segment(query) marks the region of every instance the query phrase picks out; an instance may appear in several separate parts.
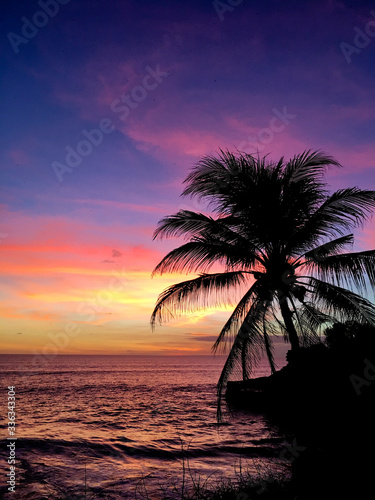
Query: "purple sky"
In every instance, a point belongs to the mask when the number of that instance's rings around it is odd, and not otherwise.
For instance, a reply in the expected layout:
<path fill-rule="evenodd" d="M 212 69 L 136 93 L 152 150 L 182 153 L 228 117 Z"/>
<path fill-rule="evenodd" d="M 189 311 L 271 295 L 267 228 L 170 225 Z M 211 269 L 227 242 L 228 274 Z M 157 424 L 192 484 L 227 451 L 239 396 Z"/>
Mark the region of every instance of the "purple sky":
<path fill-rule="evenodd" d="M 152 242 L 152 233 L 159 218 L 180 208 L 200 209 L 194 201 L 179 199 L 182 181 L 193 164 L 203 155 L 225 148 L 270 154 L 270 158 L 289 157 L 308 148 L 325 150 L 343 164 L 343 169 L 329 171 L 328 178 L 332 189 L 354 186 L 373 189 L 375 165 L 374 126 L 375 92 L 375 6 L 372 2 L 302 1 L 146 2 L 105 0 L 17 1 L 2 2 L 1 139 L 2 190 L 0 240 L 5 277 L 1 286 L 4 352 L 41 352 L 51 338 L 72 322 L 80 325 L 80 333 L 69 339 L 59 352 L 98 352 L 207 353 L 229 311 L 209 312 L 177 320 L 151 334 L 148 322 L 157 294 L 179 277 L 150 278 L 151 271 L 165 251 L 176 245 L 176 241 Z M 374 248 L 375 232 L 372 222 L 358 236 L 356 248 Z M 126 275 L 126 284 L 119 292 L 108 291 L 109 280 L 115 271 Z M 76 312 L 91 300 L 92 317 Z"/>

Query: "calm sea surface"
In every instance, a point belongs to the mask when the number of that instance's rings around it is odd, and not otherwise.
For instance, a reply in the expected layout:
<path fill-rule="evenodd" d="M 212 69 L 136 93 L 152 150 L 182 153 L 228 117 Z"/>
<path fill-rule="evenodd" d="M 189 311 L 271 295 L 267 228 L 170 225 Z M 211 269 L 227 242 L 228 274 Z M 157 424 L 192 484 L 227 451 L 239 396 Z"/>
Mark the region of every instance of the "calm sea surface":
<path fill-rule="evenodd" d="M 65 498 L 85 498 L 85 486 L 87 498 L 135 498 L 136 487 L 140 498 L 143 475 L 151 499 L 157 499 L 159 484 L 171 483 L 180 484 L 182 475 L 181 458 L 188 455 L 191 470 L 204 479 L 212 473 L 211 482 L 220 476 L 234 477 L 234 466 L 254 468 L 256 463 L 273 464 L 278 456 L 282 439 L 263 415 L 248 413 L 237 413 L 225 416 L 225 425 L 218 426 L 216 422 L 216 384 L 224 362 L 224 357 L 198 356 L 154 356 L 57 356 L 44 366 L 35 363 L 35 357 L 26 355 L 1 355 L 0 360 L 1 385 L 2 389 L 1 404 L 0 497 L 16 499 Z M 16 398 L 16 494 L 8 495 L 6 486 L 9 451 L 6 412 L 8 386 L 15 386 Z M 265 363 L 259 367 L 257 375 L 270 374 Z M 283 354 L 279 359 L 279 366 L 283 364 Z"/>

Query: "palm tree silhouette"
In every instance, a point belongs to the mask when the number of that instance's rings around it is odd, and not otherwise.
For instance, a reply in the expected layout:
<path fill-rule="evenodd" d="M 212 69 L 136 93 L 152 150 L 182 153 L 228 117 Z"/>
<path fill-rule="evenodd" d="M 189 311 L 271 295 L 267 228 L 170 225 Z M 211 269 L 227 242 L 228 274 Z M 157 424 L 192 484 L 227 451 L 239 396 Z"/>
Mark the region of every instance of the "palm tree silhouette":
<path fill-rule="evenodd" d="M 189 195 L 207 203 L 211 216 L 184 209 L 159 221 L 154 237 L 184 236 L 188 241 L 167 254 L 153 271 L 153 275 L 168 272 L 201 272 L 198 277 L 170 286 L 160 294 L 151 317 L 151 324 L 162 323 L 177 315 L 191 312 L 199 308 L 233 304 L 233 293 L 240 292 L 241 297 L 221 331 L 213 347 L 214 351 L 229 344 L 230 351 L 218 383 L 219 406 L 224 386 L 235 369 L 241 369 L 243 379 L 247 379 L 265 351 L 273 373 L 275 369 L 273 354 L 272 336 L 281 330 L 294 351 L 319 340 L 319 328 L 327 322 L 348 321 L 375 324 L 375 306 L 360 294 L 366 291 L 366 285 L 375 286 L 375 250 L 351 253 L 341 253 L 354 242 L 350 230 L 361 225 L 368 219 L 375 204 L 375 191 L 353 188 L 341 189 L 329 195 L 324 175 L 329 166 L 341 167 L 337 161 L 320 151 L 305 151 L 287 162 L 282 158 L 277 162 L 250 155 L 220 150 L 217 156 L 207 156 L 201 159 L 184 181 L 186 185 L 182 195 Z M 218 264 L 225 268 L 220 272 L 207 273 L 211 267 Z"/>

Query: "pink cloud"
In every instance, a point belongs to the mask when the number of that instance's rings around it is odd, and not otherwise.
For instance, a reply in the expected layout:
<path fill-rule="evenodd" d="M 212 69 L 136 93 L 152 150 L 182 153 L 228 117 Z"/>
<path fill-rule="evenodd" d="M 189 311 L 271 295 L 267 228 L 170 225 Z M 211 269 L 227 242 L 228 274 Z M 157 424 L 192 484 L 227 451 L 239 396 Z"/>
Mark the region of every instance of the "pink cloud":
<path fill-rule="evenodd" d="M 8 155 L 11 160 L 16 164 L 24 164 L 22 165 L 28 164 L 31 162 L 30 158 L 24 150 L 18 149 L 15 149 L 8 151 Z"/>
<path fill-rule="evenodd" d="M 157 261 L 161 258 L 161 252 L 152 249 L 140 243 L 135 245 L 129 242 L 129 238 L 134 230 L 139 236 L 139 228 L 114 225 L 112 227 L 96 225 L 91 222 L 78 221 L 64 217 L 40 216 L 19 213 L 3 212 L 3 232 L 9 235 L 2 242 L 4 272 L 8 274 L 20 271 L 33 273 L 56 272 L 59 268 L 63 273 L 73 268 L 93 271 L 99 269 L 103 260 L 112 258 L 112 251 L 114 247 L 122 252 L 121 260 L 130 268 L 152 269 Z M 151 244 L 151 232 L 147 239 Z"/>
<path fill-rule="evenodd" d="M 147 130 L 140 130 L 136 128 L 126 131 L 137 143 L 138 148 L 143 151 L 155 153 L 154 147 L 156 146 L 159 150 L 155 156 L 162 158 L 167 153 L 170 159 L 188 156 L 196 158 L 206 154 L 217 150 L 223 142 L 223 137 L 214 132 L 205 132 L 198 130 L 155 130 L 152 126 Z"/>

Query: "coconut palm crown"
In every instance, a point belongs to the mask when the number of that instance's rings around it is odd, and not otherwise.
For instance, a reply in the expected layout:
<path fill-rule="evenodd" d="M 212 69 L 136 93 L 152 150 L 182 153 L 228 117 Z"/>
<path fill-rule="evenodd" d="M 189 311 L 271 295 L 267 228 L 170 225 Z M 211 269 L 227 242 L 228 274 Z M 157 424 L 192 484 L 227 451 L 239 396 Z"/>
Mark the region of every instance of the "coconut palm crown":
<path fill-rule="evenodd" d="M 230 375 L 240 368 L 244 379 L 249 377 L 252 369 L 266 352 L 272 372 L 276 370 L 273 356 L 273 335 L 281 332 L 293 351 L 320 340 L 319 333 L 323 324 L 350 321 L 375 325 L 375 306 L 363 296 L 369 286 L 375 288 L 375 250 L 348 253 L 347 248 L 353 244 L 353 229 L 364 224 L 375 207 L 375 191 L 353 187 L 329 193 L 324 175 L 328 167 L 341 167 L 337 161 L 320 151 L 306 151 L 285 162 L 283 157 L 277 162 L 246 154 L 220 150 L 217 156 L 207 156 L 200 160 L 184 181 L 186 185 L 182 195 L 188 195 L 206 203 L 210 215 L 184 209 L 159 221 L 154 237 L 184 237 L 186 241 L 182 245 L 168 253 L 154 269 L 153 274 L 170 272 L 201 273 L 196 277 L 171 286 L 160 294 L 151 317 L 152 326 L 201 308 L 233 305 L 233 311 L 218 336 L 212 350 L 229 346 L 229 353 L 218 384 L 219 407 L 223 390 Z M 209 272 L 213 265 L 216 272 Z"/>

